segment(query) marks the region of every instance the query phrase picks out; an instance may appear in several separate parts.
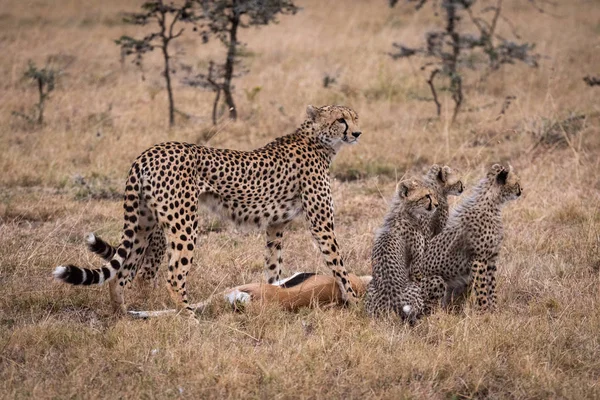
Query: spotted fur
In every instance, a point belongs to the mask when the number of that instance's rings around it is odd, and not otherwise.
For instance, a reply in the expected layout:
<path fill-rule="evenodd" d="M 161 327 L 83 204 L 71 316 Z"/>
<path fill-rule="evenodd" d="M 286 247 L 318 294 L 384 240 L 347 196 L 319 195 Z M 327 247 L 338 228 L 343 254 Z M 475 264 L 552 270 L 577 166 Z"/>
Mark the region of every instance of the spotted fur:
<path fill-rule="evenodd" d="M 403 181 L 398 184 L 390 209 L 386 215 L 382 226 L 377 232 L 372 253 L 373 278 L 369 286 L 365 301 L 365 308 L 368 314 L 372 316 L 394 313 L 404 319 L 412 321 L 425 312 L 426 305 L 423 298 L 427 295 L 423 291 L 421 284 L 412 280 L 409 275 L 409 269 L 413 260 L 421 254 L 425 247 L 427 228 L 423 226 L 422 221 L 424 217 L 429 218 L 434 213 L 438 203 L 433 192 L 424 182 L 413 179 Z"/>
<path fill-rule="evenodd" d="M 249 152 L 212 148 L 185 143 L 172 142 L 155 145 L 141 154 L 132 165 L 126 184 L 124 200 L 124 227 L 121 240 L 110 262 L 98 269 L 88 269 L 69 265 L 56 267 L 54 274 L 56 279 L 75 285 L 95 285 L 110 281 L 110 295 L 115 310 L 125 312 L 123 288 L 142 266 L 153 262 L 158 256 L 148 256 L 148 251 L 158 255 L 157 247 L 166 248 L 169 260 L 167 286 L 176 302 L 191 311 L 187 295 L 186 278 L 192 265 L 198 230 L 197 205 L 202 202 L 238 224 L 246 224 L 265 230 L 267 235 L 266 260 L 267 279 L 270 283 L 278 280 L 281 274 L 283 232 L 288 223 L 302 213 L 309 222 L 312 235 L 319 246 L 326 263 L 331 269 L 345 301 L 356 302 L 356 293 L 349 284 L 334 230 L 334 214 L 329 177 L 329 168 L 333 158 L 343 145 L 356 143 L 360 134 L 357 114 L 345 106 L 310 107 L 306 108 L 308 117 L 294 133 L 279 138 L 259 149 Z M 164 235 L 155 235 L 158 230 Z"/>
<path fill-rule="evenodd" d="M 476 307 L 481 310 L 492 310 L 496 308 L 495 279 L 496 263 L 503 237 L 501 209 L 505 203 L 520 196 L 522 192 L 519 177 L 513 172 L 512 167 L 507 168 L 495 163 L 474 189 L 472 195 L 462 202 L 451 214 L 447 224 L 441 233 L 432 238 L 422 255 L 415 261 L 414 266 L 425 276 L 441 276 L 448 285 L 443 303 L 448 306 L 454 298 L 460 297 L 472 286 L 474 293 Z"/>
<path fill-rule="evenodd" d="M 449 210 L 448 195 L 459 196 L 464 190 L 463 184 L 456 171 L 446 165 L 442 166 L 435 164 L 430 167 L 423 180 L 425 183 L 433 192 L 438 201 L 438 206 L 433 214 L 424 224 L 428 225 L 428 237 L 430 238 L 440 233 L 444 228 L 447 222 L 449 214 Z"/>
<path fill-rule="evenodd" d="M 152 231 L 148 237 L 148 246 L 142 258 L 138 258 L 138 263 L 130 274 L 126 284 L 131 282 L 137 274 L 142 282 L 151 283 L 155 288 L 158 286 L 157 273 L 166 252 L 166 246 L 165 237 L 163 231 L 157 228 Z M 110 262 L 116 251 L 116 248 L 95 234 L 89 233 L 86 238 L 88 250 L 98 255 L 107 262 Z"/>

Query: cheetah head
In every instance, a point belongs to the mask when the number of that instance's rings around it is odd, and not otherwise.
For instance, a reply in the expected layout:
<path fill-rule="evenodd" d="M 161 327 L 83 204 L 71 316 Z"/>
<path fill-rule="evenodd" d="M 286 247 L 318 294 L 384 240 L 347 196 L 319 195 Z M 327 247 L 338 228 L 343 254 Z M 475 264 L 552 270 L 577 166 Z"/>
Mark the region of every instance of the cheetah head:
<path fill-rule="evenodd" d="M 438 202 L 434 192 L 422 181 L 414 179 L 406 179 L 397 184 L 397 194 L 400 200 L 411 214 L 416 215 L 430 214 L 437 208 Z"/>
<path fill-rule="evenodd" d="M 451 195 L 458 196 L 463 193 L 464 188 L 463 184 L 458 173 L 447 165 L 441 166 L 437 164 L 433 164 L 426 175 L 427 180 L 435 185 L 443 195 Z"/>
<path fill-rule="evenodd" d="M 492 186 L 497 192 L 499 201 L 502 203 L 518 198 L 522 193 L 522 189 L 520 183 L 520 178 L 513 171 L 512 165 L 507 168 L 499 164 L 494 164 L 490 169 L 487 175 L 492 182 Z"/>
<path fill-rule="evenodd" d="M 307 112 L 308 122 L 312 129 L 313 134 L 315 134 L 322 143 L 331 148 L 337 153 L 343 144 L 356 144 L 361 133 L 358 124 L 358 116 L 353 110 L 347 107 L 334 105 L 321 107 L 307 106 Z"/>

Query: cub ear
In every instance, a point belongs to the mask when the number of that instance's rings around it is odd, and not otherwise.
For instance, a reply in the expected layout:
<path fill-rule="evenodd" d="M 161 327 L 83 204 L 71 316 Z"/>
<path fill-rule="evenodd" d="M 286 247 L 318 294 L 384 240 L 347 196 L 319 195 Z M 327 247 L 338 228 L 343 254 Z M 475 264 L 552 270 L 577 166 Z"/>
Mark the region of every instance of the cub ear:
<path fill-rule="evenodd" d="M 413 182 L 412 182 L 408 180 L 405 180 L 398 183 L 397 186 L 396 190 L 400 197 L 404 198 L 408 197 L 409 194 L 413 187 Z"/>
<path fill-rule="evenodd" d="M 446 184 L 448 180 L 448 178 L 452 171 L 451 171 L 450 167 L 446 166 L 443 166 L 440 170 L 438 174 L 438 178 L 442 183 Z"/>
<path fill-rule="evenodd" d="M 426 174 L 426 176 L 431 177 L 436 177 L 436 179 L 439 179 L 439 174 L 441 170 L 441 167 L 437 164 L 432 164 Z"/>
<path fill-rule="evenodd" d="M 490 169 L 490 173 L 494 175 L 497 175 L 506 169 L 504 167 L 500 164 L 494 164 Z"/>
<path fill-rule="evenodd" d="M 497 183 L 501 185 L 505 185 L 509 172 L 508 170 L 504 169 L 501 171 L 500 171 L 496 177 L 496 179 Z"/>
<path fill-rule="evenodd" d="M 306 110 L 307 115 L 310 120 L 315 121 L 318 115 L 318 108 L 311 105 L 309 105 Z"/>

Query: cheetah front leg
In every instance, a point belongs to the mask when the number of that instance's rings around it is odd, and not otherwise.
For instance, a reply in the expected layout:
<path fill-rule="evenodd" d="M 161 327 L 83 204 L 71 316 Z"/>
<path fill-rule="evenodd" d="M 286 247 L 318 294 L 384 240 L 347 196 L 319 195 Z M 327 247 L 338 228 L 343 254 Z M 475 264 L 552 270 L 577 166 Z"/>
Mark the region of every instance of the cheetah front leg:
<path fill-rule="evenodd" d="M 357 303 L 357 295 L 351 286 L 348 278 L 348 274 L 344 266 L 343 261 L 339 253 L 339 249 L 334 230 L 333 204 L 328 184 L 325 189 L 317 192 L 313 190 L 310 194 L 306 192 L 302 192 L 302 204 L 305 215 L 310 224 L 311 233 L 314 239 L 317 243 L 325 261 L 327 266 L 331 269 L 341 292 L 342 298 L 345 302 L 353 304 Z"/>
<path fill-rule="evenodd" d="M 266 278 L 268 283 L 272 284 L 280 279 L 282 270 L 281 268 L 282 262 L 282 246 L 283 232 L 286 224 L 275 224 L 267 227 L 266 234 L 265 269 Z"/>

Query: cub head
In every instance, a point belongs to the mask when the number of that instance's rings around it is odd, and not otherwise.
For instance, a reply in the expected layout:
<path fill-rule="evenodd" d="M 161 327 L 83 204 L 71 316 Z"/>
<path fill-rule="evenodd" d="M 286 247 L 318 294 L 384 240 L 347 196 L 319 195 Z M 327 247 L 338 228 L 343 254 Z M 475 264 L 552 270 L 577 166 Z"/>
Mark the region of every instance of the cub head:
<path fill-rule="evenodd" d="M 409 212 L 415 215 L 429 214 L 435 211 L 438 205 L 437 199 L 433 191 L 422 181 L 414 179 L 407 179 L 398 183 L 396 191 L 399 198 Z"/>
<path fill-rule="evenodd" d="M 498 197 L 501 203 L 515 199 L 522 195 L 522 189 L 520 183 L 520 178 L 513 171 L 512 165 L 507 168 L 499 164 L 494 164 L 488 172 L 487 176 L 491 183 L 492 187 L 497 189 Z"/>
<path fill-rule="evenodd" d="M 356 144 L 361 133 L 358 124 L 358 116 L 353 110 L 347 107 L 334 105 L 332 106 L 314 107 L 309 105 L 307 108 L 308 125 L 312 128 L 312 133 L 318 137 L 322 143 L 331 148 L 336 152 L 345 144 Z"/>
<path fill-rule="evenodd" d="M 441 166 L 434 164 L 430 168 L 426 176 L 427 181 L 433 183 L 443 195 L 451 195 L 458 196 L 463 193 L 464 188 L 463 184 L 458 173 L 447 165 Z"/>

